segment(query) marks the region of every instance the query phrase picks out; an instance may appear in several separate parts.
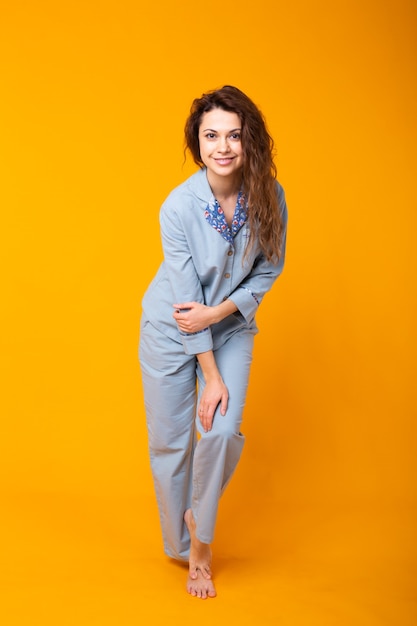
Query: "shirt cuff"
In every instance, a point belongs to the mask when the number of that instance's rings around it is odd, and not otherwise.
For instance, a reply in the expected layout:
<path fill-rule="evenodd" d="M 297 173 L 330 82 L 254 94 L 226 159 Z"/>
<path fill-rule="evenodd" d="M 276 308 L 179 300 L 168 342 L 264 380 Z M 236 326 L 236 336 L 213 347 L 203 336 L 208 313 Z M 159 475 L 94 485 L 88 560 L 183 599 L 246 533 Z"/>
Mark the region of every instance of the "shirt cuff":
<path fill-rule="evenodd" d="M 189 355 L 193 355 L 209 351 L 213 349 L 213 343 L 211 331 L 209 328 L 203 330 L 196 333 L 188 334 L 180 333 L 180 335 L 184 350 L 185 354 Z"/>
<path fill-rule="evenodd" d="M 227 298 L 234 302 L 238 309 L 245 319 L 248 324 L 253 320 L 261 300 L 250 290 L 245 287 L 239 287 Z"/>

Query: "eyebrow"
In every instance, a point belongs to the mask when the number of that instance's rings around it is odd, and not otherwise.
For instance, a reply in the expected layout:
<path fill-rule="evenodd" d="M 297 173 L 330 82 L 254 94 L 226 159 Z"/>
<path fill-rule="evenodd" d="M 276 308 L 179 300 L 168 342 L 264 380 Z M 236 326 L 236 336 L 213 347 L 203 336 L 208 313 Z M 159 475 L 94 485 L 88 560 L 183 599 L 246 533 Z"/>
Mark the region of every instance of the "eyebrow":
<path fill-rule="evenodd" d="M 210 132 L 218 132 L 217 130 L 209 128 L 202 130 L 202 132 L 212 131 Z M 239 131 L 241 130 L 240 126 L 239 128 L 232 129 L 226 132 L 232 132 Z"/>

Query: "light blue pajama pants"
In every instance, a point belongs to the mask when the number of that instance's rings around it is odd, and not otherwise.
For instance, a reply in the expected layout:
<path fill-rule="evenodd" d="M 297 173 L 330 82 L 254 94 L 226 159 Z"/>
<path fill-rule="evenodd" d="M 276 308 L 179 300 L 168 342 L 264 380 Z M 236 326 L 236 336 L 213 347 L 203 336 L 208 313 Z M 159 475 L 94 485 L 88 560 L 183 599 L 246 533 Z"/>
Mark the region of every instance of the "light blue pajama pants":
<path fill-rule="evenodd" d="M 141 329 L 140 356 L 147 422 L 151 465 L 159 509 L 165 551 L 167 555 L 180 560 L 189 560 L 190 537 L 183 518 L 185 510 L 191 507 L 196 523 L 196 533 L 199 540 L 205 543 L 212 543 L 219 499 L 233 474 L 240 457 L 245 440 L 240 430 L 252 356 L 254 330 L 245 328 L 233 335 L 219 348 L 214 351 L 217 366 L 229 392 L 229 400 L 226 415 L 222 416 L 218 407 L 215 413 L 212 430 L 205 434 L 197 415 L 196 386 L 199 397 L 204 387 L 204 380 L 196 357 L 184 354 L 182 345 L 169 338 L 156 329 L 149 321 L 143 319 Z"/>

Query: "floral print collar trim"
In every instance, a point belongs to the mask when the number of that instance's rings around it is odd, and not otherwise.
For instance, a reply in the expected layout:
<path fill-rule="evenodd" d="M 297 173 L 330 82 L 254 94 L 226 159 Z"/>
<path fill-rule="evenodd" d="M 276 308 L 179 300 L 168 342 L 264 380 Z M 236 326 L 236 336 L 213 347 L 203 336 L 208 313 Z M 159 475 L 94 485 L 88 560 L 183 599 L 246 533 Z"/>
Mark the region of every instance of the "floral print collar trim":
<path fill-rule="evenodd" d="M 233 245 L 233 239 L 247 220 L 247 203 L 242 191 L 239 191 L 231 227 L 228 226 L 223 210 L 214 196 L 212 196 L 205 211 L 205 217 L 208 222 L 216 231 L 220 233 L 227 242 Z"/>

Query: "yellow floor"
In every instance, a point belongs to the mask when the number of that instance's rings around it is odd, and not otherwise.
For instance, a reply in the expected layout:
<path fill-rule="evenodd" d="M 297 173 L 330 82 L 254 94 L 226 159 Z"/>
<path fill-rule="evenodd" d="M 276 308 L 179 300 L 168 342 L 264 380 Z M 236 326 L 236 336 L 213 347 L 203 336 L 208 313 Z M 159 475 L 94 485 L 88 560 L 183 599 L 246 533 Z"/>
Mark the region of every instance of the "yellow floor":
<path fill-rule="evenodd" d="M 0 623 L 5 626 L 90 626 L 193 623 L 199 625 L 239 624 L 297 626 L 369 626 L 378 625 L 409 626 L 417 624 L 414 532 L 411 511 L 404 507 L 351 503 L 332 511 L 316 504 L 296 507 L 292 502 L 263 507 L 242 505 L 240 512 L 230 510 L 226 498 L 221 510 L 214 550 L 218 598 L 204 601 L 189 597 L 184 588 L 186 570 L 162 555 L 155 503 L 151 494 L 113 495 L 23 493 L 3 496 L 0 586 Z M 239 517 L 235 529 L 230 531 L 233 514 Z"/>

